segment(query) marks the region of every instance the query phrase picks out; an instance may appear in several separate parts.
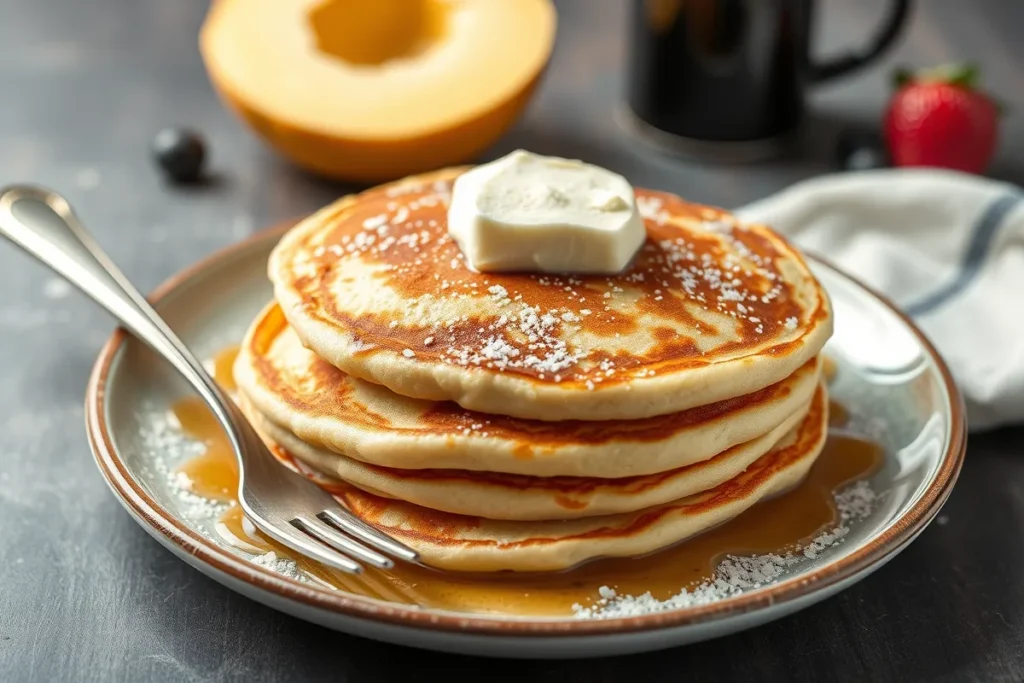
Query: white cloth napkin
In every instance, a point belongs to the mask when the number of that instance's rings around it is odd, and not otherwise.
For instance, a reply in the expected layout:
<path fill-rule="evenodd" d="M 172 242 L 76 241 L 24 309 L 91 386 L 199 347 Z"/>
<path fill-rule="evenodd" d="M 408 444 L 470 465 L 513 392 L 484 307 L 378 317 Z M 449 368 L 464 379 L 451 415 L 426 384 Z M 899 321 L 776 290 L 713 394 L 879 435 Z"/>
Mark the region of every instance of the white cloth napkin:
<path fill-rule="evenodd" d="M 955 172 L 925 169 L 891 169 L 819 177 L 737 210 L 744 219 L 767 223 L 805 249 L 816 252 L 890 297 L 916 320 L 944 357 L 965 396 L 970 429 L 977 430 L 1024 421 L 1024 193 L 1013 185 Z"/>

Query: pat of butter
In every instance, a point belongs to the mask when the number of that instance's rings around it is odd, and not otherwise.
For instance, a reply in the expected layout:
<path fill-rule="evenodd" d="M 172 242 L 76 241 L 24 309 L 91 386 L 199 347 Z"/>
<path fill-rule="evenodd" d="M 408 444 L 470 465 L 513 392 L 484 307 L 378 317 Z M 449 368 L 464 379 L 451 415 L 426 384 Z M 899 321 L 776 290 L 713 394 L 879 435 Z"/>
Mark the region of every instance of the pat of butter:
<path fill-rule="evenodd" d="M 596 166 L 573 160 L 538 155 L 519 150 L 493 162 L 475 168 L 456 178 L 448 214 L 448 234 L 458 243 L 470 267 L 482 272 L 517 271 L 564 273 L 616 273 L 624 269 L 645 241 L 646 232 L 637 208 L 633 188 L 622 176 Z"/>

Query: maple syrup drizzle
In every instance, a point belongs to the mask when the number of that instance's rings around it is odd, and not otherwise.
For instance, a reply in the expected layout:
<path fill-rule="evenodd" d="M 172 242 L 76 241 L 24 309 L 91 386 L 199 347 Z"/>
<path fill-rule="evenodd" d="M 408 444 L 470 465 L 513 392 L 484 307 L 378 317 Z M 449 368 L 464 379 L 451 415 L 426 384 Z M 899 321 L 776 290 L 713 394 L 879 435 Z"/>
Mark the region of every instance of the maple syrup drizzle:
<path fill-rule="evenodd" d="M 831 399 L 829 406 L 829 414 L 828 418 L 829 426 L 837 428 L 846 426 L 849 421 L 849 412 L 843 405 Z"/>
<path fill-rule="evenodd" d="M 237 390 L 237 385 L 234 378 L 233 369 L 234 364 L 239 352 L 239 347 L 235 346 L 223 350 L 215 356 L 212 362 L 215 381 L 225 390 L 229 392 L 233 392 Z"/>
<path fill-rule="evenodd" d="M 506 572 L 485 575 L 443 572 L 400 563 L 385 573 L 368 567 L 362 576 L 351 576 L 309 561 L 259 533 L 244 517 L 238 505 L 232 506 L 217 523 L 218 534 L 228 543 L 250 553 L 276 552 L 278 557 L 295 561 L 299 570 L 314 583 L 360 595 L 422 606 L 469 612 L 496 612 L 536 616 L 572 614 L 572 604 L 592 605 L 601 586 L 610 586 L 620 593 L 638 595 L 649 592 L 657 599 L 665 599 L 708 580 L 723 556 L 769 553 L 784 553 L 806 543 L 838 522 L 833 493 L 850 483 L 870 475 L 882 464 L 883 450 L 876 444 L 835 430 L 845 424 L 849 416 L 841 404 L 830 403 L 830 432 L 824 449 L 805 480 L 790 492 L 757 504 L 733 520 L 671 548 L 640 558 L 597 560 L 565 572 L 542 574 Z M 193 492 L 218 500 L 233 501 L 237 485 L 237 466 L 220 428 L 198 398 L 186 398 L 173 407 L 184 432 L 208 445 L 205 453 L 185 463 L 181 469 L 193 481 Z M 215 358 L 215 379 L 226 388 L 234 385 L 230 370 L 238 349 L 228 349 Z"/>
<path fill-rule="evenodd" d="M 176 402 L 173 406 L 172 410 L 183 430 L 190 436 L 203 442 L 207 448 L 203 454 L 187 461 L 179 468 L 179 472 L 185 474 L 191 482 L 191 491 L 197 495 L 221 502 L 233 502 L 236 498 L 238 475 L 237 461 L 220 425 L 209 411 L 203 401 L 196 396 Z"/>
<path fill-rule="evenodd" d="M 823 353 L 820 355 L 822 362 L 822 375 L 826 382 L 831 382 L 835 377 L 838 371 L 838 366 L 836 360 L 827 354 Z"/>

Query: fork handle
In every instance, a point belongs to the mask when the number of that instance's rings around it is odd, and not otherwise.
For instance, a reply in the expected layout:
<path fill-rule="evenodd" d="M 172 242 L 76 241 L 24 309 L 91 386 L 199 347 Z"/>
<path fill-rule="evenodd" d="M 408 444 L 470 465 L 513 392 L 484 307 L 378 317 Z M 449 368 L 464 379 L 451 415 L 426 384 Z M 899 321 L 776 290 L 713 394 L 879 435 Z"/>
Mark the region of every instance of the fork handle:
<path fill-rule="evenodd" d="M 237 426 L 227 398 L 199 362 L 138 291 L 119 270 L 80 223 L 66 200 L 56 192 L 44 188 L 25 185 L 16 185 L 0 189 L 0 233 L 78 288 L 108 311 L 139 338 L 174 366 L 210 406 L 215 415 L 225 428 L 233 444 L 237 447 Z"/>

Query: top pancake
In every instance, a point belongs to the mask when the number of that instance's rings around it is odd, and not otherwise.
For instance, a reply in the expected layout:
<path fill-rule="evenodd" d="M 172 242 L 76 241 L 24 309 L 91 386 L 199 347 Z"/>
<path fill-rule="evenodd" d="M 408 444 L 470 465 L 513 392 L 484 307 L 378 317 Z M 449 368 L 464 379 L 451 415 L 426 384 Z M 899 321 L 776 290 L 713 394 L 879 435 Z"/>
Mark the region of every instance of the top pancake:
<path fill-rule="evenodd" d="M 406 397 L 452 401 L 475 411 L 548 421 L 634 419 L 670 413 L 746 394 L 780 381 L 816 355 L 832 332 L 829 300 L 797 252 L 767 227 L 740 224 L 725 211 L 691 204 L 669 193 L 636 190 L 649 238 L 627 271 L 613 276 L 561 276 L 524 273 L 478 273 L 468 268 L 457 245 L 447 236 L 445 216 L 452 182 L 463 169 L 451 169 L 414 177 L 341 199 L 302 222 L 286 235 L 270 257 L 269 270 L 278 303 L 299 337 L 316 354 L 352 376 L 380 384 Z"/>

